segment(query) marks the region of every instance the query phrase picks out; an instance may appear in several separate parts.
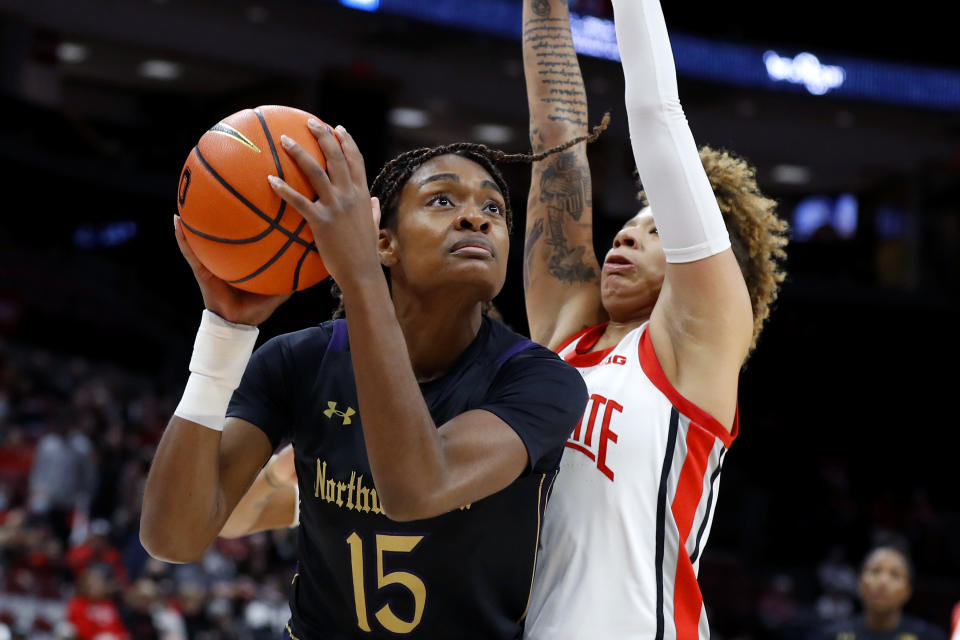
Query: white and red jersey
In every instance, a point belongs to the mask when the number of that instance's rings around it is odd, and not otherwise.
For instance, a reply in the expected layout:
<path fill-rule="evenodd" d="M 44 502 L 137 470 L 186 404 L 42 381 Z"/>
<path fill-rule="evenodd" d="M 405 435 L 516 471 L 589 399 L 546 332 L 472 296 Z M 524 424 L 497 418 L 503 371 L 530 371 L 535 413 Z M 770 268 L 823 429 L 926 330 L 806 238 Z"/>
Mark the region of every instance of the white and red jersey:
<path fill-rule="evenodd" d="M 659 640 L 707 639 L 710 634 L 697 579 L 700 556 L 707 540 L 718 495 L 718 482 L 725 453 L 737 434 L 737 419 L 731 434 L 717 420 L 682 397 L 665 377 L 644 324 L 626 335 L 614 348 L 589 352 L 603 334 L 605 324 L 578 333 L 558 349 L 558 353 L 584 376 L 590 397 L 581 420 L 568 441 L 546 511 L 540 551 L 524 637 L 540 640 L 597 638 Z"/>

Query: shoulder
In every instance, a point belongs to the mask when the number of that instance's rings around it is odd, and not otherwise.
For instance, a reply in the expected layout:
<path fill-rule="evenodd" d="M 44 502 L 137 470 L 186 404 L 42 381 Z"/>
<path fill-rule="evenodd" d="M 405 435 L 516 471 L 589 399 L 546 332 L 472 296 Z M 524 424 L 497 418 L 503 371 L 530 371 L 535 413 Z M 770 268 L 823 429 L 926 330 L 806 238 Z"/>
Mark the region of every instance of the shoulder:
<path fill-rule="evenodd" d="M 903 615 L 901 623 L 901 629 L 906 632 L 916 635 L 919 640 L 946 640 L 947 637 L 945 631 L 925 620 L 913 616 Z"/>
<path fill-rule="evenodd" d="M 497 369 L 493 387 L 495 391 L 502 391 L 506 386 L 516 392 L 523 392 L 533 402 L 546 400 L 559 404 L 566 399 L 581 410 L 586 398 L 586 386 L 579 372 L 560 358 L 555 352 L 512 331 L 498 322 L 493 331 L 500 332 L 498 339 L 491 340 L 491 344 L 498 343 L 496 348 L 500 355 L 494 365 Z M 506 339 L 506 332 L 510 333 L 510 339 Z"/>
<path fill-rule="evenodd" d="M 293 332 L 278 335 L 267 340 L 257 351 L 262 353 L 261 355 L 273 354 L 281 356 L 292 361 L 300 360 L 306 358 L 312 358 L 323 353 L 330 342 L 333 333 L 334 321 L 328 321 L 316 326 Z"/>
<path fill-rule="evenodd" d="M 854 633 L 863 628 L 863 622 L 861 617 L 855 617 L 842 621 L 833 623 L 821 628 L 819 633 L 814 636 L 816 638 L 821 638 L 824 640 L 836 640 L 840 635 Z"/>
<path fill-rule="evenodd" d="M 487 349 L 490 357 L 496 358 L 496 364 L 501 370 L 509 370 L 519 367 L 526 367 L 541 364 L 547 366 L 560 365 L 563 370 L 568 370 L 579 377 L 575 370 L 564 362 L 555 352 L 540 344 L 514 331 L 499 321 L 489 318 L 491 334 Z"/>

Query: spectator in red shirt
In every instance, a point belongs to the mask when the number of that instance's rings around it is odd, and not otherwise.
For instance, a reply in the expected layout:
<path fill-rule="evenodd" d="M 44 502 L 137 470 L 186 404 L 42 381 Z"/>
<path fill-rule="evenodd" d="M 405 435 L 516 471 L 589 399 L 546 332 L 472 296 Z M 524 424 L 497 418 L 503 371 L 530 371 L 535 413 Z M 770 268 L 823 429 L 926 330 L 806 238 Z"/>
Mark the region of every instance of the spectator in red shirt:
<path fill-rule="evenodd" d="M 109 581 L 101 569 L 89 569 L 80 576 L 77 586 L 77 593 L 67 603 L 67 619 L 75 627 L 77 640 L 130 640 L 130 636 L 122 620 L 119 609 L 109 596 Z"/>
<path fill-rule="evenodd" d="M 111 527 L 106 520 L 96 519 L 90 525 L 90 534 L 86 541 L 70 549 L 67 555 L 67 561 L 77 577 L 93 565 L 106 565 L 111 571 L 111 578 L 120 586 L 125 587 L 127 583 L 127 572 L 120 553 L 110 542 L 108 536 Z"/>

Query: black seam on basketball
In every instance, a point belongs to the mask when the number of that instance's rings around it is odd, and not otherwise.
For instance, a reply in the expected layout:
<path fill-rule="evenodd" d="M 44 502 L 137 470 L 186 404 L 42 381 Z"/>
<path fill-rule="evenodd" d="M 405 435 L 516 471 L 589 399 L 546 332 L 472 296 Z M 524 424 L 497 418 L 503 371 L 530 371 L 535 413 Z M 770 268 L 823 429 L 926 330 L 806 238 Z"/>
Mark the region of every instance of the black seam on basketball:
<path fill-rule="evenodd" d="M 293 281 L 293 285 L 292 290 L 295 291 L 297 290 L 299 283 L 300 273 L 303 265 L 307 257 L 310 253 L 309 249 L 304 251 L 297 264 L 294 275 Z"/>
<path fill-rule="evenodd" d="M 279 178 L 285 180 L 285 176 L 283 170 L 276 148 L 266 121 L 259 109 L 254 109 L 254 112 L 260 122 L 269 146 Z M 284 215 L 287 202 L 281 198 L 280 208 L 274 221 L 279 224 Z"/>
<path fill-rule="evenodd" d="M 292 232 L 278 224 L 279 218 L 272 218 L 262 211 L 230 185 L 206 160 L 197 146 L 194 150 L 203 167 L 230 193 L 250 210 L 270 225 L 270 230 L 275 229 L 286 236 L 291 240 L 305 247 L 310 247 L 311 250 L 316 250 L 316 246 L 300 238 L 296 235 L 303 226 L 303 224 L 300 225 L 297 232 Z M 209 239 L 227 243 L 231 241 L 224 239 L 220 239 L 213 236 L 203 236 Z M 285 207 L 281 206 L 281 217 Z"/>
<path fill-rule="evenodd" d="M 227 281 L 231 284 L 236 284 L 245 282 L 255 277 L 263 272 L 278 260 L 294 242 L 294 237 L 291 237 L 275 255 L 255 271 L 247 276 L 235 280 Z M 299 233 L 306 224 L 306 219 L 302 220 L 295 233 Z"/>
<path fill-rule="evenodd" d="M 266 121 L 259 109 L 254 109 L 254 113 L 260 122 L 268 143 L 278 173 L 278 177 L 285 180 L 285 178 L 279 156 Z"/>
<path fill-rule="evenodd" d="M 195 235 L 209 240 L 227 244 L 233 244 L 237 245 L 254 243 L 266 237 L 273 229 L 273 227 L 269 227 L 262 233 L 249 238 L 239 239 L 229 239 L 216 236 L 202 232 L 194 228 L 183 220 L 181 215 L 181 222 L 186 229 Z"/>

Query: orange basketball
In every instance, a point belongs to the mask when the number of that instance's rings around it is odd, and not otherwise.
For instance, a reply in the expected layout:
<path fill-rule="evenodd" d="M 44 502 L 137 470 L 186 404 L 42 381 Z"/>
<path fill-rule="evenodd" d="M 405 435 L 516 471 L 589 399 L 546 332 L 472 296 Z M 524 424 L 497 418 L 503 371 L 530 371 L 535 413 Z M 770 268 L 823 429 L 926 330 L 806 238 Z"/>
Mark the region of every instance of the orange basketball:
<path fill-rule="evenodd" d="M 181 174 L 178 192 L 178 206 L 187 242 L 203 264 L 218 277 L 241 289 L 260 294 L 281 294 L 308 288 L 329 275 L 318 253 L 311 231 L 304 218 L 277 195 L 266 180 L 269 174 L 277 175 L 311 200 L 316 195 L 306 178 L 280 144 L 280 134 L 286 134 L 314 156 L 325 169 L 325 162 L 315 138 L 305 123 L 313 115 L 297 109 L 281 106 L 263 106 L 236 113 L 219 122 L 203 135 L 188 157 Z"/>

